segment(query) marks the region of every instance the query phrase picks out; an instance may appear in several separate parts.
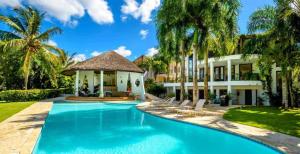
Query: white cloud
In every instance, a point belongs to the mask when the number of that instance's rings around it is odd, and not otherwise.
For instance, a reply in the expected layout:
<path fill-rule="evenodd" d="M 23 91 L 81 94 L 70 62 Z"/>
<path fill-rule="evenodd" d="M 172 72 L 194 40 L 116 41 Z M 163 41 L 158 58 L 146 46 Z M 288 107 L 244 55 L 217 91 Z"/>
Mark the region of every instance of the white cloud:
<path fill-rule="evenodd" d="M 55 41 L 51 40 L 50 40 L 46 43 L 53 46 L 57 46 L 57 43 Z"/>
<path fill-rule="evenodd" d="M 86 58 L 85 54 L 76 54 L 73 58 L 74 61 L 76 62 L 80 62 L 86 60 Z"/>
<path fill-rule="evenodd" d="M 94 57 L 99 55 L 103 53 L 103 52 L 98 51 L 94 51 L 91 53 L 91 57 L 92 55 Z"/>
<path fill-rule="evenodd" d="M 160 4 L 160 0 L 142 0 L 144 1 L 140 4 L 135 0 L 124 0 L 125 2 L 125 4 L 121 6 L 121 12 L 126 15 L 130 15 L 137 19 L 141 18 L 141 21 L 144 23 L 148 23 L 152 20 L 151 17 L 152 11 L 158 8 Z"/>
<path fill-rule="evenodd" d="M 146 56 L 147 56 L 151 57 L 158 53 L 158 49 L 154 48 L 151 48 L 147 50 L 147 52 Z"/>
<path fill-rule="evenodd" d="M 120 48 L 115 49 L 116 52 L 124 57 L 127 57 L 131 55 L 133 53 L 129 50 L 125 48 L 127 47 L 123 46 L 118 47 Z"/>
<path fill-rule="evenodd" d="M 78 18 L 83 17 L 85 13 L 84 8 L 81 3 L 77 0 L 52 0 L 50 3 L 49 0 L 28 0 L 28 3 L 33 6 L 36 7 L 41 10 L 46 12 L 47 14 L 48 15 L 57 19 L 64 23 L 68 24 L 71 23 L 75 22 L 77 19 L 75 18 Z"/>
<path fill-rule="evenodd" d="M 121 17 L 121 21 L 125 22 L 126 21 L 128 17 L 123 15 Z"/>
<path fill-rule="evenodd" d="M 0 3 L 0 7 L 17 7 L 21 6 L 21 1 L 19 0 L 1 0 Z"/>
<path fill-rule="evenodd" d="M 148 30 L 142 30 L 141 29 L 140 34 L 143 40 L 144 39 L 146 38 L 148 34 Z"/>
<path fill-rule="evenodd" d="M 109 7 L 107 2 L 104 0 L 81 0 L 82 4 L 84 5 L 87 10 L 88 14 L 90 15 L 93 20 L 99 24 L 107 24 L 112 23 L 114 22 L 113 15 Z"/>
<path fill-rule="evenodd" d="M 114 22 L 113 17 L 113 15 L 110 9 L 106 0 L 51 0 L 51 2 L 48 1 L 50 0 L 28 0 L 28 4 L 29 4 L 41 10 L 46 12 L 47 14 L 48 15 L 57 19 L 65 24 L 72 26 L 76 26 L 78 23 L 78 19 L 84 16 L 86 10 L 89 15 L 96 23 L 101 24 L 110 24 Z"/>

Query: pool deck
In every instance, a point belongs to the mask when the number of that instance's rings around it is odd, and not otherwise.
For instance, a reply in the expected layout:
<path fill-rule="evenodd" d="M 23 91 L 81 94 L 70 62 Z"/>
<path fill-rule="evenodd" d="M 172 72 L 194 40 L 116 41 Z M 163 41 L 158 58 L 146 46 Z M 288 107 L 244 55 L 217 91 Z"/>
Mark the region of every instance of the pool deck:
<path fill-rule="evenodd" d="M 209 127 L 229 132 L 247 137 L 255 140 L 262 143 L 269 145 L 289 154 L 300 154 L 300 138 L 295 137 L 288 135 L 268 130 L 240 124 L 228 121 L 223 119 L 223 115 L 229 108 L 234 107 L 238 107 L 236 106 L 227 107 L 213 106 L 207 107 L 202 110 L 203 114 L 198 116 L 188 116 L 173 112 L 165 108 L 157 107 L 153 106 L 150 102 L 144 102 L 146 103 L 138 104 L 137 108 L 144 111 L 161 117 L 183 121 L 195 124 Z"/>
<path fill-rule="evenodd" d="M 200 116 L 190 117 L 185 117 L 176 113 L 165 112 L 167 110 L 159 110 L 155 109 L 151 106 L 149 102 L 138 104 L 138 108 L 145 111 L 162 117 L 185 121 L 196 124 L 206 126 L 231 132 L 245 136 L 275 147 L 287 153 L 294 154 L 300 154 L 300 138 L 295 137 L 267 130 L 244 125 L 231 122 L 222 119 L 222 115 L 225 113 L 228 108 L 220 107 L 209 107 L 203 110 L 204 115 Z M 38 138 L 45 120 L 52 106 L 53 99 L 47 100 L 36 103 L 0 123 L 0 154 L 30 154 L 32 151 Z M 60 100 L 64 98 L 59 98 L 54 100 Z"/>
<path fill-rule="evenodd" d="M 32 151 L 38 138 L 45 120 L 52 106 L 53 99 L 49 100 L 46 100 L 35 103 L 23 110 L 12 116 L 0 123 L 0 154 L 31 154 Z"/>

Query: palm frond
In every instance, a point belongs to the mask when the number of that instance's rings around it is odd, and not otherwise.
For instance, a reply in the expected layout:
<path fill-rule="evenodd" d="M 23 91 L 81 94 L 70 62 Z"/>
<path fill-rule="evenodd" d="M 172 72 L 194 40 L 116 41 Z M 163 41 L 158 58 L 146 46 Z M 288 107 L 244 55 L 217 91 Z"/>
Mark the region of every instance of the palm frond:
<path fill-rule="evenodd" d="M 48 41 L 53 35 L 57 34 L 61 34 L 62 32 L 62 30 L 61 29 L 57 27 L 52 27 L 54 28 L 51 28 L 47 30 L 35 38 L 38 40 L 43 41 Z"/>

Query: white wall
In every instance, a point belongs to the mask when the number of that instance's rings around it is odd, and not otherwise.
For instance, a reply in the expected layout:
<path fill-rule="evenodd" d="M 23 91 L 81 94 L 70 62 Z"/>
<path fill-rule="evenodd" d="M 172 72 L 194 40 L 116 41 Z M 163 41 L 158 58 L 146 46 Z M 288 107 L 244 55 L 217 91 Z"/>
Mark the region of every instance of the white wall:
<path fill-rule="evenodd" d="M 244 105 L 245 103 L 245 90 L 236 90 L 239 91 L 238 102 L 240 104 Z"/>
<path fill-rule="evenodd" d="M 117 74 L 117 90 L 121 92 L 126 92 L 127 90 L 127 84 L 129 73 L 130 72 L 124 72 L 118 71 Z"/>
<path fill-rule="evenodd" d="M 139 95 L 141 95 L 142 91 L 142 85 L 144 84 L 140 83 L 143 82 L 141 80 L 141 76 L 144 74 L 138 73 L 132 73 L 131 71 L 130 75 L 130 79 L 132 86 L 131 85 L 132 89 L 132 93 Z M 141 82 L 139 83 L 141 84 L 138 86 L 135 84 L 137 80 Z"/>
<path fill-rule="evenodd" d="M 94 79 L 93 81 L 94 77 L 94 71 L 79 71 L 79 82 L 80 80 L 79 84 L 79 88 L 81 88 L 84 80 L 86 75 L 88 82 L 88 88 L 91 93 L 95 92 L 94 91 Z"/>

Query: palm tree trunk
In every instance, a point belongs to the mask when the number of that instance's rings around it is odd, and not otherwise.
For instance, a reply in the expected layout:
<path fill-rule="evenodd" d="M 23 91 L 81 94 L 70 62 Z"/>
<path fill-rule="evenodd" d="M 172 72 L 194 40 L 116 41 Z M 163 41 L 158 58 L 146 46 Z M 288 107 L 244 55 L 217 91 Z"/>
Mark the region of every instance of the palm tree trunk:
<path fill-rule="evenodd" d="M 169 82 L 170 78 L 170 64 L 168 62 L 167 67 L 167 82 Z"/>
<path fill-rule="evenodd" d="M 292 75 L 292 71 L 290 70 L 286 73 L 288 73 L 288 80 L 287 78 L 288 89 L 289 103 L 290 101 L 289 106 L 290 107 L 295 107 L 295 99 L 293 91 L 293 86 Z"/>
<path fill-rule="evenodd" d="M 183 50 L 184 50 L 183 47 L 184 49 L 183 39 L 180 44 L 181 61 L 181 72 L 180 87 L 180 102 L 183 102 L 185 98 L 184 99 L 185 91 L 185 85 L 184 87 L 185 79 L 185 54 Z"/>
<path fill-rule="evenodd" d="M 282 104 L 284 108 L 288 108 L 288 78 L 286 73 L 282 79 Z"/>
<path fill-rule="evenodd" d="M 209 104 L 209 100 L 208 87 L 208 49 L 209 48 L 205 49 L 204 57 L 205 65 L 204 69 L 205 73 L 203 74 L 205 74 L 204 79 L 204 96 L 206 105 L 208 102 Z"/>
<path fill-rule="evenodd" d="M 30 71 L 31 55 L 31 52 L 29 51 L 27 51 L 24 61 L 23 67 L 24 79 L 24 89 L 27 90 L 28 88 L 29 73 Z"/>
<path fill-rule="evenodd" d="M 178 62 L 176 60 L 175 69 L 175 84 L 178 80 Z"/>
<path fill-rule="evenodd" d="M 193 45 L 193 106 L 195 106 L 198 101 L 199 97 L 198 99 L 199 93 L 198 82 L 197 73 L 198 75 L 197 68 L 197 63 L 198 59 L 197 56 L 198 58 L 197 50 L 195 45 Z"/>

